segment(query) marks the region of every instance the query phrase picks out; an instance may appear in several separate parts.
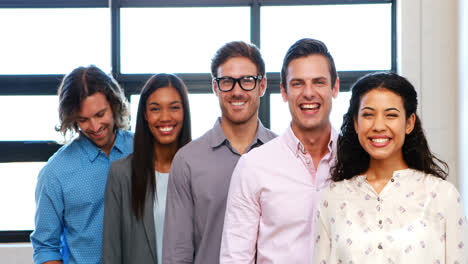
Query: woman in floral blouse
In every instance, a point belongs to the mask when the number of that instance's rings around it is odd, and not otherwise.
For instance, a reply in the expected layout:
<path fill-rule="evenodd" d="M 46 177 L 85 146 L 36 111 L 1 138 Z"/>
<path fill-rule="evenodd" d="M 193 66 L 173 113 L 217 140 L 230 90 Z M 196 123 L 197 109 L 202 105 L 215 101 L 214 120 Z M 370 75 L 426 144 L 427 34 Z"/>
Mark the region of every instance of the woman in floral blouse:
<path fill-rule="evenodd" d="M 314 255 L 314 263 L 320 264 L 331 263 L 422 263 L 426 264 L 445 263 L 468 264 L 468 227 L 462 204 L 460 195 L 454 186 L 446 180 L 448 168 L 446 163 L 435 157 L 429 149 L 417 112 L 417 95 L 413 86 L 404 78 L 393 73 L 375 73 L 364 76 L 353 85 L 349 109 L 345 115 L 338 143 L 337 165 L 332 169 L 332 182 L 325 192 L 317 216 L 316 241 Z"/>

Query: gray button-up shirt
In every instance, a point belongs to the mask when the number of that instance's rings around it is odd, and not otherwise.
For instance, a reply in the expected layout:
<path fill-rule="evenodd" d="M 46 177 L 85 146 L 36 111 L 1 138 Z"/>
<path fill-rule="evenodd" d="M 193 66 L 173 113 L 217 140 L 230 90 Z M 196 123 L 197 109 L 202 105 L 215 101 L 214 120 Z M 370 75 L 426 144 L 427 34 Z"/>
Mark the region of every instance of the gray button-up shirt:
<path fill-rule="evenodd" d="M 191 142 L 178 151 L 173 160 L 168 183 L 166 212 L 164 228 L 163 249 L 163 264 L 169 264 L 181 263 L 210 264 L 219 263 L 219 256 L 227 196 L 232 173 L 241 155 L 231 146 L 221 127 L 219 118 L 213 128 L 198 139 Z M 248 147 L 246 152 L 276 137 L 274 133 L 264 127 L 259 120 L 259 124 L 256 136 Z"/>

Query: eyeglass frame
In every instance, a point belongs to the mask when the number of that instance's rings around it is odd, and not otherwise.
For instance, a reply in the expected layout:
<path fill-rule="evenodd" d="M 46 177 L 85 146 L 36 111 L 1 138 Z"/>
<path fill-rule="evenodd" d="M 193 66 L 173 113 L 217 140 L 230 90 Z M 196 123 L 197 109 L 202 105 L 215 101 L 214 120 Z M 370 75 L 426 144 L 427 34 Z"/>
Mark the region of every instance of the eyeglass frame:
<path fill-rule="evenodd" d="M 260 82 L 263 78 L 263 75 L 260 74 L 256 76 L 250 75 L 246 75 L 239 78 L 234 78 L 229 76 L 219 77 L 215 77 L 214 76 L 213 81 L 215 81 L 219 90 L 223 92 L 228 92 L 233 90 L 236 84 L 237 83 L 238 83 L 240 88 L 245 91 L 250 91 L 254 90 L 257 86 L 257 83 L 260 79 Z M 255 80 L 255 84 L 253 88 L 251 89 L 245 89 L 243 86 L 242 88 L 241 80 L 247 77 L 251 77 Z M 223 79 L 229 79 L 233 80 L 233 84 L 231 88 L 227 90 L 223 90 L 220 88 L 219 81 Z"/>

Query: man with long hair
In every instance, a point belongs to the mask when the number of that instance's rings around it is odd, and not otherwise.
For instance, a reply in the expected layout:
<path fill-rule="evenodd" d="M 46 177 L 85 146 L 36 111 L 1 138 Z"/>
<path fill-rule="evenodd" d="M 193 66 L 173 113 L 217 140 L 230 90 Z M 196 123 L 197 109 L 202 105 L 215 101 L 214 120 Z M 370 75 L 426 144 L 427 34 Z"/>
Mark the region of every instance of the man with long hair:
<path fill-rule="evenodd" d="M 284 59 L 281 74 L 281 91 L 284 102 L 288 102 L 292 120 L 290 127 L 279 137 L 242 157 L 234 170 L 228 196 L 220 257 L 220 263 L 234 263 L 253 264 L 256 256 L 257 263 L 312 263 L 311 245 L 313 245 L 313 214 L 321 191 L 328 181 L 330 175 L 329 171 L 335 159 L 337 133 L 332 127 L 329 120 L 332 104 L 332 98 L 336 98 L 339 88 L 339 83 L 333 59 L 324 43 L 313 39 L 301 39 L 290 47 Z"/>
<path fill-rule="evenodd" d="M 273 133 L 265 128 L 258 119 L 258 108 L 266 87 L 265 66 L 259 50 L 253 45 L 238 41 L 225 44 L 219 49 L 212 60 L 211 69 L 213 90 L 219 100 L 222 115 L 216 122 L 213 128 L 207 132 L 201 137 L 189 143 L 178 151 L 173 160 L 169 178 L 163 244 L 163 264 L 183 263 L 214 264 L 219 262 L 219 253 L 224 217 L 226 198 L 233 169 L 241 155 L 261 145 L 275 137 Z"/>
<path fill-rule="evenodd" d="M 34 250 L 34 264 L 45 263 L 49 264 L 68 263 L 101 263 L 101 253 L 104 205 L 104 191 L 110 163 L 124 157 L 132 152 L 132 134 L 126 130 L 128 126 L 128 104 L 121 89 L 115 80 L 94 66 L 76 68 L 64 78 L 58 90 L 59 100 L 59 113 L 60 125 L 56 128 L 66 137 L 73 138 L 76 133 L 79 134 L 73 140 L 59 149 L 49 160 L 39 174 L 36 190 L 36 204 L 35 229 L 31 236 L 31 240 Z"/>

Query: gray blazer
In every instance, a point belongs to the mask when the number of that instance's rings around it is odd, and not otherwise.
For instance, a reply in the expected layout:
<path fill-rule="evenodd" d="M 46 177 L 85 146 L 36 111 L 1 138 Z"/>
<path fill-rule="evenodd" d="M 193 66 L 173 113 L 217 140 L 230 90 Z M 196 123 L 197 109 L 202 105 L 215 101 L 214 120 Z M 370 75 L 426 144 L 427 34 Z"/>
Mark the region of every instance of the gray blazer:
<path fill-rule="evenodd" d="M 103 232 L 102 257 L 102 264 L 130 264 L 137 263 L 141 264 L 150 263 L 157 263 L 155 229 L 153 210 L 153 200 L 148 190 L 144 210 L 143 221 L 137 220 L 132 210 L 131 199 L 131 164 L 132 154 L 124 158 L 112 163 L 110 168 L 105 191 L 104 221 Z"/>

